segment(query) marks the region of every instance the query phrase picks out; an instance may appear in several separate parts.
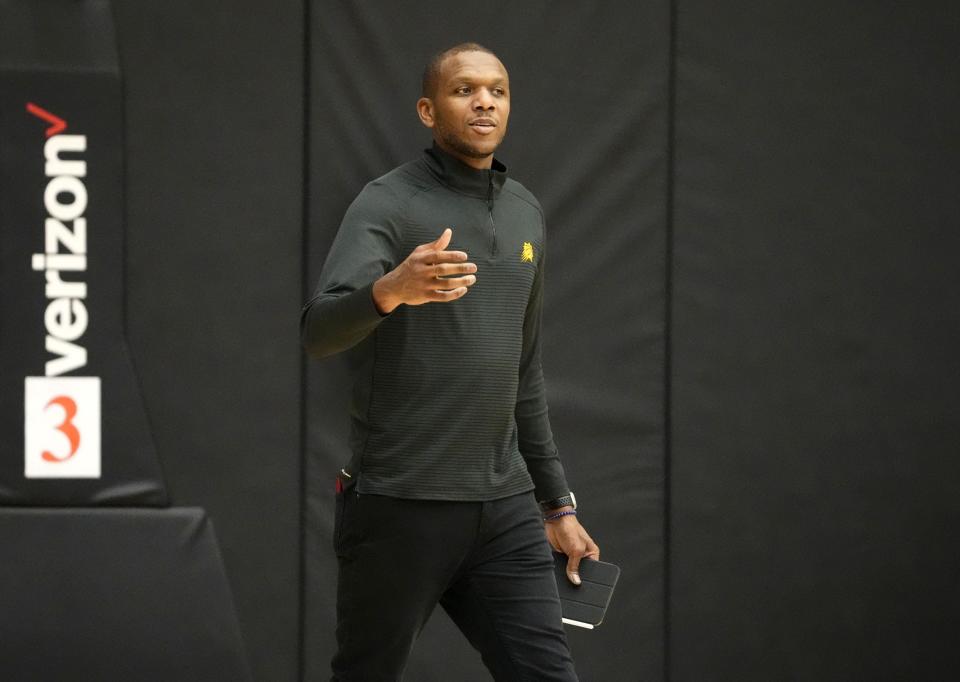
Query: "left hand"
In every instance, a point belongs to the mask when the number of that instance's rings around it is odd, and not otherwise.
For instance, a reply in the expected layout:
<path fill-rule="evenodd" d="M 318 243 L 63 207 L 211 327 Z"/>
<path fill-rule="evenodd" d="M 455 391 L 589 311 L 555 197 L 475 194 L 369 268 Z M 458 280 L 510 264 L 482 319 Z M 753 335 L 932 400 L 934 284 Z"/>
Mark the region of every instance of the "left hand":
<path fill-rule="evenodd" d="M 580 585 L 579 566 L 581 559 L 585 557 L 598 561 L 600 557 L 600 549 L 579 522 L 575 515 L 568 515 L 555 520 L 545 522 L 546 535 L 549 542 L 554 549 L 567 555 L 568 563 L 566 572 L 569 580 L 575 585 Z M 574 509 L 571 507 L 552 510 L 551 513 Z"/>

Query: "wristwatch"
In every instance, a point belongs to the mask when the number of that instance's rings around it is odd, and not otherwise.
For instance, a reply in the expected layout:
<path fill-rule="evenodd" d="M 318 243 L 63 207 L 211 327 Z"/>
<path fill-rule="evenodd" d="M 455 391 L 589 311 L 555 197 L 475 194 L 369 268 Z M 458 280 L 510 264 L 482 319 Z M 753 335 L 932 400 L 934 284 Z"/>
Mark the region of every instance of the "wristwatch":
<path fill-rule="evenodd" d="M 539 502 L 540 506 L 543 511 L 549 511 L 561 508 L 567 506 L 571 506 L 575 509 L 578 507 L 574 493 L 571 491 L 565 495 L 549 500 Z"/>

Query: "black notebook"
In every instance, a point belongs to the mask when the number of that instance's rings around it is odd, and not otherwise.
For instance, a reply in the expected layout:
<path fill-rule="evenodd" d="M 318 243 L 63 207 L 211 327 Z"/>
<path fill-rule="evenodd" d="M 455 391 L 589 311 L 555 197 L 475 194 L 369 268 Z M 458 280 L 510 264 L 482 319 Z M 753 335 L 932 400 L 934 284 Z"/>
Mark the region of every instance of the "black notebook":
<path fill-rule="evenodd" d="M 555 571 L 562 608 L 563 623 L 591 629 L 601 624 L 610 601 L 620 573 L 619 567 L 613 564 L 587 559 L 580 560 L 579 575 L 581 579 L 581 585 L 577 586 L 571 583 L 566 574 L 567 556 L 561 553 L 554 552 Z"/>

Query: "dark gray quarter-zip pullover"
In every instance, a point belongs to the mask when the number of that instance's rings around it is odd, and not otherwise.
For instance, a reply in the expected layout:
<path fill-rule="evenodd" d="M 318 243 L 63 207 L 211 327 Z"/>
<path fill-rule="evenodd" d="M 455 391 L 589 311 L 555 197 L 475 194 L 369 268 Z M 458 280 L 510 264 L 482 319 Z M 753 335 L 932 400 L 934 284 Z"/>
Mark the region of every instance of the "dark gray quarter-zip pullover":
<path fill-rule="evenodd" d="M 540 343 L 545 235 L 542 209 L 530 192 L 506 175 L 506 168 L 496 160 L 491 170 L 475 170 L 434 146 L 420 157 L 367 184 L 348 209 L 324 266 L 316 293 L 304 308 L 301 319 L 302 343 L 311 354 L 320 358 L 348 349 L 355 380 L 351 409 L 351 447 L 354 455 L 347 469 L 359 472 L 359 491 L 406 498 L 479 501 L 499 498 L 535 489 L 537 500 L 553 499 L 569 491 L 550 428 L 541 363 Z M 449 250 L 464 250 L 478 267 L 477 280 L 465 296 L 452 302 L 399 307 L 389 315 L 381 316 L 372 301 L 372 283 L 403 261 L 418 245 L 436 240 L 446 226 L 454 230 Z"/>

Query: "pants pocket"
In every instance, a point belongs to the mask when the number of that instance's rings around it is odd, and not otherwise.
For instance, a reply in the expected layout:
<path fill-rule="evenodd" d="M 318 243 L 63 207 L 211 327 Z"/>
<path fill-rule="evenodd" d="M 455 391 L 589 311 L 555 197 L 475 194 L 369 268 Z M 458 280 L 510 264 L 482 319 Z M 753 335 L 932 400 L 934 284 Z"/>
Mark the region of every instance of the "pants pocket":
<path fill-rule="evenodd" d="M 334 521 L 332 535 L 332 546 L 335 554 L 340 555 L 340 538 L 342 530 L 342 524 L 344 500 L 344 493 L 341 491 L 335 493 L 335 502 Z"/>
<path fill-rule="evenodd" d="M 337 556 L 341 556 L 344 549 L 345 526 L 347 522 L 347 518 L 350 514 L 349 510 L 356 502 L 357 493 L 354 489 L 356 478 L 346 479 L 342 476 L 338 475 L 336 486 L 335 499 L 334 519 L 332 537 L 333 550 Z"/>

